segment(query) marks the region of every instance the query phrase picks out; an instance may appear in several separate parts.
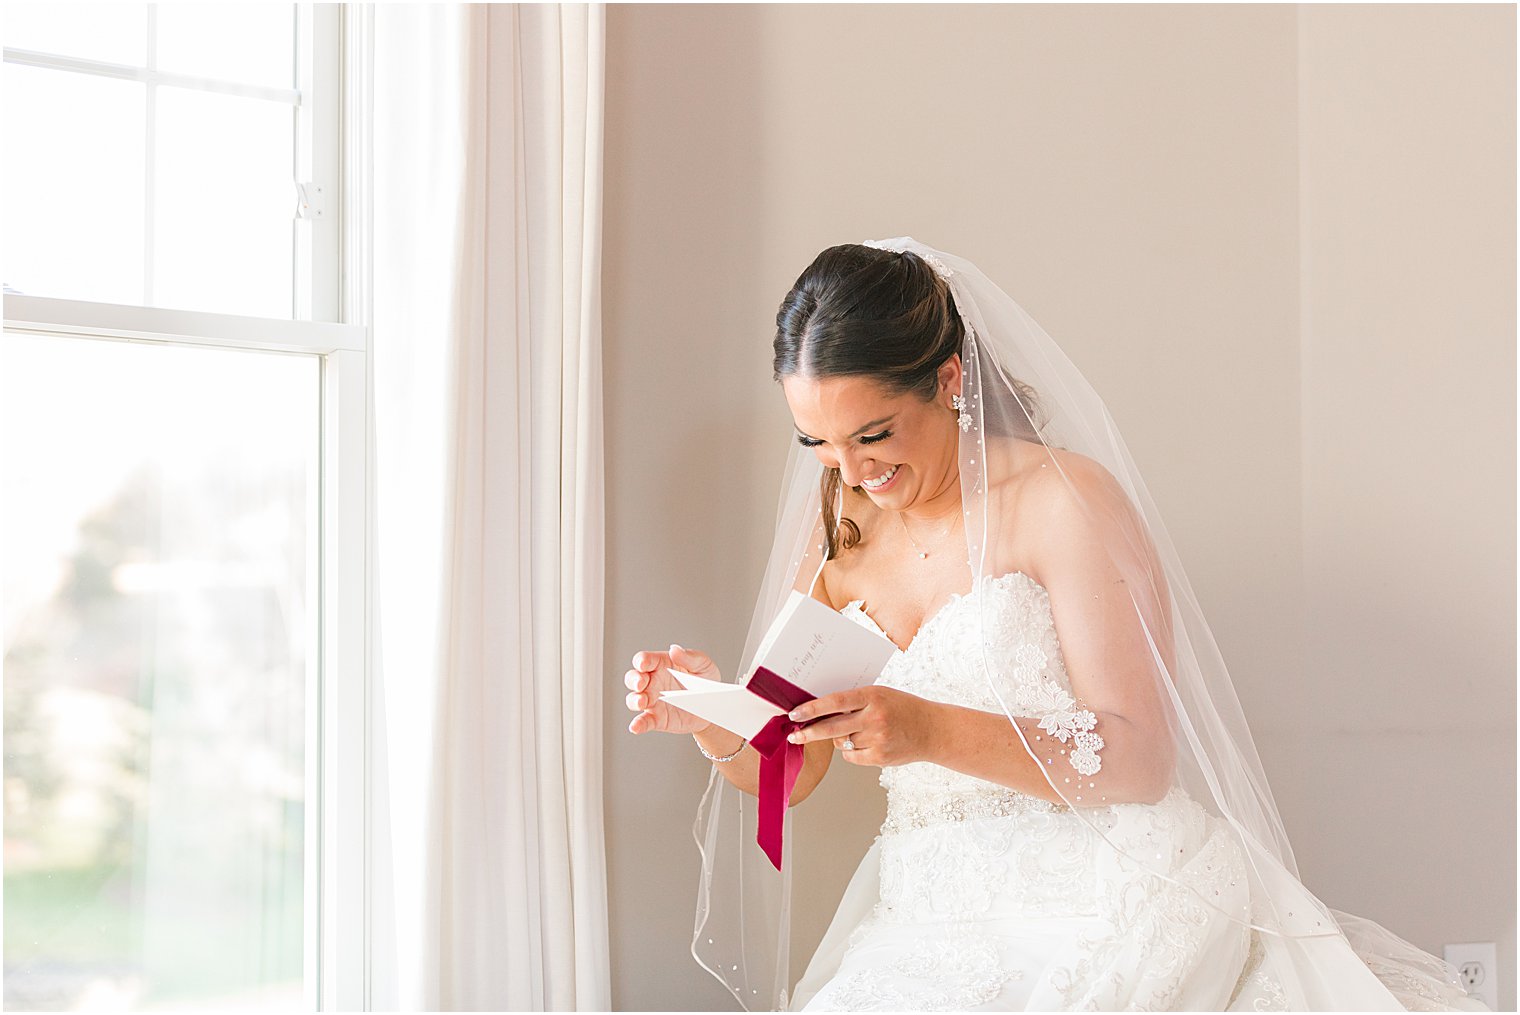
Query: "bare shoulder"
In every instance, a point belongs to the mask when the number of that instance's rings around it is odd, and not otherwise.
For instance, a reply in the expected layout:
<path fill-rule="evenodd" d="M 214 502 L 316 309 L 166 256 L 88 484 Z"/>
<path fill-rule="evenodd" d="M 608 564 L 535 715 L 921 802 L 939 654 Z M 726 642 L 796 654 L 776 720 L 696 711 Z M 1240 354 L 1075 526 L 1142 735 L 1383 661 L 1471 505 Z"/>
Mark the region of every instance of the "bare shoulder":
<path fill-rule="evenodd" d="M 1133 506 L 1120 483 L 1103 464 L 1081 453 L 1060 449 L 1041 450 L 1040 455 L 1048 460 L 1030 470 L 1021 486 L 1018 499 L 1022 524 L 1039 535 L 1028 547 L 1028 563 L 1036 580 L 1049 587 L 1050 568 L 1063 569 L 1073 561 L 1124 538 L 1122 533 L 1133 534 L 1136 518 Z"/>
<path fill-rule="evenodd" d="M 1103 464 L 1081 453 L 1064 449 L 1048 448 L 1038 452 L 1044 460 L 1039 467 L 1027 470 L 1027 506 L 1038 510 L 1056 512 L 1069 511 L 1083 503 L 1098 504 L 1111 508 L 1127 502 L 1127 497 L 1118 481 Z"/>
<path fill-rule="evenodd" d="M 1090 501 L 1094 497 L 1123 496 L 1119 484 L 1102 464 L 1081 453 L 1022 440 L 1018 440 L 994 451 L 989 457 L 989 465 L 999 478 L 993 482 L 993 512 L 1005 518 L 1015 515 L 1030 521 Z"/>

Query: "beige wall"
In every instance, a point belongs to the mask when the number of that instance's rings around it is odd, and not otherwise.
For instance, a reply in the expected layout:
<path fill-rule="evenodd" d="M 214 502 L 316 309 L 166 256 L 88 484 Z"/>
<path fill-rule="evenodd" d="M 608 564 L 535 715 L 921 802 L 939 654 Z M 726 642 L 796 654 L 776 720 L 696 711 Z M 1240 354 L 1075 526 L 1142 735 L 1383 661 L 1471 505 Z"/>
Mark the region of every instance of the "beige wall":
<path fill-rule="evenodd" d="M 1257 713 L 1259 744 L 1306 879 L 1331 905 L 1374 918 L 1428 948 L 1454 941 L 1498 940 L 1503 1004 L 1515 1008 L 1515 247 L 1515 8 L 1471 6 L 1306 7 L 1300 23 L 1302 530 L 1305 593 L 1304 668 L 1281 675 L 1274 700 Z"/>
<path fill-rule="evenodd" d="M 609 7 L 604 303 L 609 508 L 607 774 L 614 1005 L 620 1009 L 724 1009 L 733 1000 L 688 954 L 698 862 L 690 828 L 708 769 L 688 737 L 630 736 L 620 679 L 634 650 L 682 641 L 734 666 L 767 549 L 790 419 L 770 376 L 769 347 L 778 300 L 821 247 L 903 232 L 974 259 L 1040 320 L 1105 397 L 1162 511 L 1231 670 L 1308 883 L 1329 905 L 1376 918 L 1428 949 L 1452 940 L 1498 940 L 1508 1003 L 1514 1005 L 1514 12 L 1512 7 L 1070 6 L 613 6 Z M 861 834 L 832 869 L 797 873 L 821 889 L 803 900 L 799 934 L 817 937 L 882 814 L 875 770 L 839 765 L 795 819 L 804 836 L 810 807 L 856 813 Z"/>

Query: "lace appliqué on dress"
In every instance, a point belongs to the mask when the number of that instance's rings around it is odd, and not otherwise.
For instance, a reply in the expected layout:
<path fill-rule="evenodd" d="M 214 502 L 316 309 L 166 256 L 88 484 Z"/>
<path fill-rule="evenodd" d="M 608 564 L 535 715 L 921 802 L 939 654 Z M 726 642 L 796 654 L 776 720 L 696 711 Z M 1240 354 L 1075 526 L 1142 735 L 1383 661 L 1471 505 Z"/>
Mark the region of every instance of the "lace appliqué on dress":
<path fill-rule="evenodd" d="M 887 792 L 887 817 L 880 836 L 880 896 L 871 914 L 849 937 L 841 975 L 821 992 L 828 1006 L 855 1010 L 964 1008 L 986 1003 L 1019 969 L 999 959 L 999 940 L 980 928 L 991 917 L 1101 917 L 1103 930 L 1084 931 L 1041 977 L 1061 999 L 1061 1008 L 1166 1008 L 1180 1002 L 1189 976 L 1223 961 L 1237 968 L 1246 959 L 1247 935 L 1221 934 L 1221 920 L 1248 902 L 1243 858 L 1234 839 L 1208 822 L 1205 813 L 1177 786 L 1159 804 L 1117 804 L 1082 812 L 929 762 L 883 767 L 879 781 Z M 952 600 L 926 621 L 909 646 L 892 657 L 878 682 L 930 699 L 998 713 L 1007 709 L 1038 724 L 1036 733 L 1062 745 L 1078 774 L 1096 773 L 1103 740 L 1095 731 L 1096 716 L 1074 698 L 1044 588 L 1020 572 L 1011 572 Z M 891 943 L 902 928 L 933 929 L 939 975 L 903 982 Z M 880 629 L 855 601 L 843 611 L 864 625 Z M 988 665 L 996 667 L 997 691 L 988 684 Z M 1120 856 L 1100 841 L 1106 836 L 1124 851 Z"/>
<path fill-rule="evenodd" d="M 1067 754 L 1067 761 L 1083 776 L 1094 776 L 1101 769 L 1101 761 L 1096 753 L 1105 746 L 1102 736 L 1093 731 L 1096 724 L 1096 716 L 1092 711 L 1078 706 L 1074 698 L 1062 688 L 1046 683 L 1036 692 L 1040 698 L 1034 710 L 1045 713 L 1038 726 L 1063 744 L 1071 743 L 1072 748 Z"/>
<path fill-rule="evenodd" d="M 921 762 L 882 768 L 880 782 L 888 794 L 888 812 L 880 835 L 879 898 L 870 915 L 849 935 L 842 969 L 857 949 L 875 950 L 900 926 L 938 928 L 923 950 L 905 961 L 892 961 L 887 976 L 880 961 L 840 977 L 821 990 L 817 1006 L 840 1010 L 961 1010 L 989 1003 L 1025 971 L 1005 962 L 996 939 L 978 928 L 997 899 L 1027 915 L 1074 916 L 1096 914 L 1091 831 L 1069 807 L 934 764 Z M 1013 662 L 1000 693 L 1014 707 L 1031 718 L 1071 701 L 1045 589 L 1019 571 L 988 581 L 979 591 L 1000 599 L 979 618 L 977 594 L 957 595 L 925 622 L 909 647 L 893 656 L 878 683 L 932 699 L 998 713 L 1003 709 L 989 685 L 979 641 L 985 620 L 989 658 Z M 841 612 L 881 633 L 859 601 L 853 601 Z"/>
<path fill-rule="evenodd" d="M 1232 912 L 1245 905 L 1249 895 L 1244 852 L 1229 828 L 1175 788 L 1158 804 L 1121 804 L 1112 809 L 1106 833 L 1136 856 L 1156 855 L 1156 870 L 1105 850 L 1099 854 L 1099 910 L 1109 924 L 1105 931 L 1082 935 L 1076 960 L 1051 972 L 1051 981 L 1062 997 L 1064 1010 L 1171 1010 L 1189 978 L 1211 962 L 1248 963 L 1248 934 L 1242 929 L 1233 960 L 1205 949 L 1230 946 L 1224 935 Z"/>
<path fill-rule="evenodd" d="M 1229 1006 L 1231 1010 L 1237 1009 L 1240 1002 L 1248 1000 L 1253 1011 L 1290 1011 L 1286 995 L 1279 981 L 1268 973 L 1264 966 L 1266 954 L 1259 933 L 1251 931 L 1248 956 L 1239 979 L 1232 993 Z"/>
<path fill-rule="evenodd" d="M 895 655 L 877 683 L 929 698 L 995 713 L 1003 712 L 1005 702 L 1014 714 L 1038 720 L 1041 731 L 1063 745 L 1062 752 L 1079 775 L 1090 776 L 1099 772 L 1103 738 L 1095 731 L 1096 715 L 1075 700 L 1065 668 L 1046 590 L 1022 571 L 984 580 L 981 592 L 998 598 L 990 607 L 974 592 L 954 597 L 925 622 L 909 647 Z M 917 811 L 932 810 L 942 801 L 972 794 L 1008 796 L 1009 788 L 925 762 L 884 769 L 880 779 L 889 796 L 889 828 L 894 811 L 910 808 L 914 797 L 925 802 Z M 842 611 L 862 624 L 881 631 L 855 600 Z M 1036 810 L 1063 810 L 1066 806 L 1021 793 Z M 989 660 L 998 672 L 996 694 L 987 678 Z M 979 647 L 984 626 L 987 642 L 985 659 Z M 1005 660 L 1013 664 L 1004 669 L 998 664 Z"/>
<path fill-rule="evenodd" d="M 929 939 L 920 951 L 894 964 L 891 976 L 883 976 L 879 968 L 866 968 L 831 982 L 819 996 L 817 1006 L 831 1010 L 858 1011 L 886 1010 L 961 1011 L 994 1001 L 1007 983 L 1023 978 L 1021 970 L 1007 968 L 992 939 L 968 933 Z"/>
<path fill-rule="evenodd" d="M 881 892 L 877 915 L 885 923 L 969 919 L 985 911 L 988 900 L 1002 892 L 1030 917 L 1094 915 L 1096 884 L 1091 859 L 1092 831 L 1069 807 L 928 762 L 883 767 L 879 779 L 889 800 L 881 837 Z M 908 648 L 892 657 L 878 682 L 927 698 L 1001 714 L 1002 706 L 988 685 L 986 667 L 978 644 L 985 624 L 989 660 L 1008 660 L 1000 693 L 1016 713 L 1032 717 L 1073 707 L 1046 590 L 1020 571 L 985 580 L 979 591 L 955 596 L 924 623 Z M 881 631 L 856 599 L 841 611 L 864 626 Z M 978 616 L 981 595 L 997 597 Z"/>
<path fill-rule="evenodd" d="M 1017 836 L 1017 824 L 994 819 L 934 826 L 912 835 L 883 835 L 881 844 L 879 917 L 883 922 L 928 924 L 966 922 L 985 914 L 993 900 L 1007 889 L 1009 869 L 1007 857 Z"/>

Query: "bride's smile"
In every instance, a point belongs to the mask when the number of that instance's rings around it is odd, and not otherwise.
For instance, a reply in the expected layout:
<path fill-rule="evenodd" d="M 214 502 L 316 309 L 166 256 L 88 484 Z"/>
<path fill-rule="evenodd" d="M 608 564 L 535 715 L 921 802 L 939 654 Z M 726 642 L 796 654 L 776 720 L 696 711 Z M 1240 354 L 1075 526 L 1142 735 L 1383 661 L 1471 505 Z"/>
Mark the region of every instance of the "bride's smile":
<path fill-rule="evenodd" d="M 845 485 L 863 490 L 881 507 L 938 516 L 959 498 L 957 455 L 959 433 L 950 400 L 961 382 L 958 356 L 942 367 L 937 393 L 927 402 L 916 393 L 894 393 L 872 377 L 787 375 L 781 383 L 793 415 L 797 442 L 812 449 L 824 467 L 838 469 Z"/>
<path fill-rule="evenodd" d="M 873 479 L 864 479 L 861 484 L 868 490 L 879 493 L 888 487 L 898 471 L 898 466 L 893 465 L 885 472 Z"/>

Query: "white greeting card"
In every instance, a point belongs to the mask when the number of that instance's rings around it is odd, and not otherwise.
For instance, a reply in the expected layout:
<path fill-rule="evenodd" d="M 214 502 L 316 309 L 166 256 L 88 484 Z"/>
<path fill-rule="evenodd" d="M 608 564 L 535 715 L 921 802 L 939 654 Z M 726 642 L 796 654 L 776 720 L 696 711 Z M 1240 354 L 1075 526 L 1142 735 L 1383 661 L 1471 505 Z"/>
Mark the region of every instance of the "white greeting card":
<path fill-rule="evenodd" d="M 874 683 L 898 648 L 889 640 L 813 598 L 794 589 L 756 652 L 755 666 L 766 668 L 817 697 Z M 747 689 L 748 676 L 743 683 L 730 683 L 701 677 L 671 667 L 671 672 L 684 688 L 662 692 L 661 699 L 750 740 L 773 717 L 786 711 Z"/>

